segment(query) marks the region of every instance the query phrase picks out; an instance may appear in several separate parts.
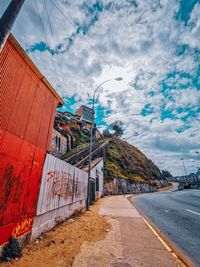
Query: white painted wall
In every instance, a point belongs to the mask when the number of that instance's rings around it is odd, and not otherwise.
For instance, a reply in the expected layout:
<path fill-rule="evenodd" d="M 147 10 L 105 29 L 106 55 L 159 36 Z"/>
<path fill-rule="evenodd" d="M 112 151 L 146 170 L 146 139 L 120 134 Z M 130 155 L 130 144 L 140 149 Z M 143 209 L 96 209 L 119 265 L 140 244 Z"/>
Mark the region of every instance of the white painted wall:
<path fill-rule="evenodd" d="M 96 179 L 98 175 L 99 181 L 99 191 L 96 191 L 96 199 L 100 198 L 103 194 L 103 190 L 104 178 L 103 170 L 104 166 L 104 162 L 103 159 L 92 168 L 91 172 L 91 176 L 95 181 L 96 183 Z"/>
<path fill-rule="evenodd" d="M 72 215 L 75 211 L 79 211 L 85 207 L 85 203 L 87 188 L 87 174 L 81 170 L 49 154 L 47 154 L 44 165 L 40 189 L 38 202 L 36 215 L 33 226 L 32 231 L 32 240 L 39 236 L 41 233 L 46 231 L 52 228 L 59 222 L 64 220 Z"/>

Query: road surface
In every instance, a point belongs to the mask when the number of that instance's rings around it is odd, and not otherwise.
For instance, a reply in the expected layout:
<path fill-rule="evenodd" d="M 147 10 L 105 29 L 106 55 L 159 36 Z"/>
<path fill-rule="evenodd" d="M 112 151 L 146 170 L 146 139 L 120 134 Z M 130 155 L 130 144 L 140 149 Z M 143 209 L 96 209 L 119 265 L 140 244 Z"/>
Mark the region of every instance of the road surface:
<path fill-rule="evenodd" d="M 174 192 L 173 189 L 163 192 L 146 194 L 137 196 L 134 200 L 134 204 L 168 237 L 178 248 L 196 264 L 196 266 L 200 266 L 200 190 L 188 190 L 178 191 Z"/>

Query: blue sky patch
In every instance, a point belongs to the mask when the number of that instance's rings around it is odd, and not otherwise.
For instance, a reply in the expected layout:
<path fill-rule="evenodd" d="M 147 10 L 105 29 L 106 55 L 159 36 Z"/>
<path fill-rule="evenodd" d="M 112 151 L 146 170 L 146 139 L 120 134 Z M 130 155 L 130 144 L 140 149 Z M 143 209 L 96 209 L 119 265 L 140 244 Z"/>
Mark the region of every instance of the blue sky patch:
<path fill-rule="evenodd" d="M 150 104 L 146 104 L 143 108 L 141 112 L 142 117 L 143 116 L 146 116 L 154 113 L 153 106 L 152 108 Z"/>
<path fill-rule="evenodd" d="M 196 3 L 200 2 L 199 0 L 180 0 L 180 7 L 177 13 L 177 14 L 176 18 L 181 20 L 184 21 L 185 25 L 187 25 L 189 18 L 190 20 L 190 15 Z"/>

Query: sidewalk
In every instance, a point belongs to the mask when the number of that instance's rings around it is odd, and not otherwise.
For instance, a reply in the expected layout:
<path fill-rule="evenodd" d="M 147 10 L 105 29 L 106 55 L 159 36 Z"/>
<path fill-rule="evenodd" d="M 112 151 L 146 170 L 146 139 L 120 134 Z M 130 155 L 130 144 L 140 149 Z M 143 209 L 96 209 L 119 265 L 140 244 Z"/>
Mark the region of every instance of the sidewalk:
<path fill-rule="evenodd" d="M 99 214 L 106 217 L 112 228 L 107 230 L 108 234 L 104 240 L 93 242 L 85 242 L 82 244 L 80 253 L 74 258 L 73 267 L 138 267 L 143 266 L 160 267 L 158 266 L 167 267 L 173 267 L 178 266 L 173 257 L 166 249 L 145 223 L 140 215 L 135 208 L 129 201 L 128 199 L 121 196 L 112 196 L 99 200 L 100 207 Z"/>

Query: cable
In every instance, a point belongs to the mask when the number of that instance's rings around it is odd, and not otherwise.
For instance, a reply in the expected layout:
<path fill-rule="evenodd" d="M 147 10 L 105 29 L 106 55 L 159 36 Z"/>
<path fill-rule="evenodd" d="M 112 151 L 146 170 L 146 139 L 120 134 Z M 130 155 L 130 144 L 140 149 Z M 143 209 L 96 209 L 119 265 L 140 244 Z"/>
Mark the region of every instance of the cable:
<path fill-rule="evenodd" d="M 46 34 L 44 25 L 40 14 L 38 6 L 36 0 L 34 0 L 35 5 L 37 10 L 36 10 L 39 16 L 41 25 L 42 27 L 42 29 L 46 43 L 48 46 L 49 44 L 48 39 Z M 60 83 L 58 79 L 58 75 L 55 67 L 53 59 L 51 54 L 50 53 L 51 63 L 52 61 L 52 66 L 56 74 L 57 78 L 58 85 Z"/>
<path fill-rule="evenodd" d="M 103 59 L 106 64 L 110 66 L 110 62 L 107 61 L 102 55 L 94 46 L 95 45 L 91 44 L 88 40 L 87 41 L 84 35 L 78 35 L 78 37 L 88 43 L 98 55 L 101 59 Z M 57 9 L 64 18 L 77 30 L 77 28 L 75 24 L 70 20 L 56 4 L 51 0 L 49 0 L 53 6 Z M 136 93 L 140 96 L 141 96 L 135 88 L 131 87 L 130 86 L 125 80 L 123 80 L 121 81 L 125 83 L 123 84 L 127 84 L 125 85 L 129 87 L 128 88 L 132 90 L 133 89 L 134 89 Z M 119 76 L 119 75 L 112 67 L 111 65 L 111 68 L 116 75 Z"/>
<path fill-rule="evenodd" d="M 48 21 L 50 28 L 52 39 L 54 47 L 56 47 L 55 44 L 54 39 L 53 35 L 54 36 L 53 32 L 53 28 L 51 23 L 48 11 L 46 3 L 46 0 L 44 0 L 44 5 L 47 15 Z M 63 82 L 63 86 L 65 83 L 63 73 L 60 61 L 57 53 L 55 53 L 57 58 L 58 64 L 62 78 Z"/>

